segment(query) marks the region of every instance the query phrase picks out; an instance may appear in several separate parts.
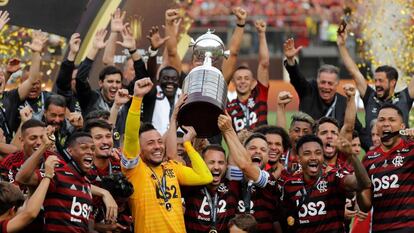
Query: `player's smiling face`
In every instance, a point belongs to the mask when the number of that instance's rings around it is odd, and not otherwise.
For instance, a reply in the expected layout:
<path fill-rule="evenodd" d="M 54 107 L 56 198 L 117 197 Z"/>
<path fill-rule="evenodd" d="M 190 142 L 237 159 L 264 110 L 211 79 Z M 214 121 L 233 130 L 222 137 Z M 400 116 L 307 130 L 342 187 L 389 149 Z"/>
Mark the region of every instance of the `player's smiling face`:
<path fill-rule="evenodd" d="M 69 152 L 74 160 L 80 167 L 82 171 L 86 173 L 89 172 L 93 164 L 93 159 L 95 151 L 95 146 L 93 141 L 91 137 L 83 136 L 85 137 L 80 137 L 76 139 L 76 143 L 68 149 Z"/>
<path fill-rule="evenodd" d="M 226 172 L 227 164 L 226 157 L 224 153 L 220 151 L 216 150 L 208 149 L 203 155 L 204 160 L 213 176 L 213 180 L 211 184 L 214 186 L 218 186 Z"/>
<path fill-rule="evenodd" d="M 322 169 L 323 162 L 324 160 L 323 153 L 323 149 L 319 143 L 315 142 L 311 141 L 313 142 L 307 142 L 302 145 L 298 152 L 299 154 L 299 161 L 301 165 L 305 178 L 310 178 L 317 177 Z"/>

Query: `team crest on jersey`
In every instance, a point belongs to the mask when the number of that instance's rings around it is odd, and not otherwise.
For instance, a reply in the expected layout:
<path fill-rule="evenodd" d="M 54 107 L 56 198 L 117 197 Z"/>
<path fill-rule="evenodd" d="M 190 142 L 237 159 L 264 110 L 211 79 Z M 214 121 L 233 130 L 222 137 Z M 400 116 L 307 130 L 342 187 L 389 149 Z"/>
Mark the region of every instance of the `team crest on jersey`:
<path fill-rule="evenodd" d="M 326 192 L 327 190 L 328 185 L 327 181 L 323 180 L 322 180 L 317 184 L 317 188 L 320 193 Z"/>
<path fill-rule="evenodd" d="M 403 157 L 399 155 L 395 157 L 392 161 L 392 162 L 395 167 L 399 167 L 403 166 L 404 161 L 404 157 Z"/>
<path fill-rule="evenodd" d="M 223 193 L 227 193 L 229 191 L 227 186 L 223 183 L 221 183 L 217 189 L 217 191 Z"/>

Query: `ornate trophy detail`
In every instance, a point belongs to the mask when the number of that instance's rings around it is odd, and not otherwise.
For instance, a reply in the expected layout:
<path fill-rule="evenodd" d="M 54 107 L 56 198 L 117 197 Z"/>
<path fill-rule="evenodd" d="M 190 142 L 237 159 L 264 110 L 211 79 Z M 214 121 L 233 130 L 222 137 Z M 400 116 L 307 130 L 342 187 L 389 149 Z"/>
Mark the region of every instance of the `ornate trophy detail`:
<path fill-rule="evenodd" d="M 227 99 L 227 85 L 220 70 L 213 66 L 222 57 L 229 57 L 229 51 L 225 51 L 224 44 L 220 38 L 208 30 L 205 34 L 201 35 L 196 41 L 191 43 L 193 50 L 193 55 L 198 60 L 204 60 L 203 65 L 193 68 L 186 77 L 183 84 L 183 93 L 188 94 L 187 102 L 180 110 L 178 114 L 178 125 L 182 125 L 193 126 L 197 133 L 197 136 L 206 138 L 214 136 L 220 133 L 217 123 L 218 116 L 223 113 L 226 107 Z"/>

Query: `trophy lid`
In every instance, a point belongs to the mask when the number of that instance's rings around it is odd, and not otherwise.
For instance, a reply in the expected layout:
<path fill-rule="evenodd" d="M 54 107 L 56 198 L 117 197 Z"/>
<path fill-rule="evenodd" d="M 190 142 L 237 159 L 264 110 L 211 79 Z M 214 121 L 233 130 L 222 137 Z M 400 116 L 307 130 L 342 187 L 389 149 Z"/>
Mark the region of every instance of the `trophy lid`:
<path fill-rule="evenodd" d="M 205 34 L 204 34 L 197 38 L 196 41 L 193 41 L 190 46 L 194 47 L 193 48 L 193 55 L 197 57 L 197 59 L 203 61 L 205 57 L 206 52 L 210 52 L 211 53 L 211 57 L 213 62 L 217 60 L 222 56 L 227 57 L 228 53 L 225 50 L 224 44 L 222 40 L 209 29 L 208 30 Z"/>

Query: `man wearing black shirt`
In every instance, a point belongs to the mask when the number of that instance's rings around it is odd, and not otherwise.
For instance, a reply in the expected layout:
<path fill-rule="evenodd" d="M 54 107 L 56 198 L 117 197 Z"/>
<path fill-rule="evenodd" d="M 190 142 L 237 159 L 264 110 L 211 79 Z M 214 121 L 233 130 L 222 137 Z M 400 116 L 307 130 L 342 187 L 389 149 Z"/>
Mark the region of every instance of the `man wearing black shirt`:
<path fill-rule="evenodd" d="M 284 45 L 284 55 L 286 56 L 285 67 L 289 74 L 291 83 L 294 87 L 299 96 L 300 101 L 299 110 L 308 114 L 317 120 L 325 116 L 335 118 L 341 127 L 343 125 L 346 106 L 347 101 L 346 97 L 336 92 L 339 81 L 339 70 L 337 67 L 330 65 L 323 65 L 319 68 L 316 80 L 308 81 L 306 79 L 301 73 L 297 62 L 295 59 L 302 47 L 295 48 L 294 41 L 293 39 L 288 39 Z M 362 132 L 362 126 L 358 120 L 355 127 L 357 131 Z M 366 144 L 363 148 L 368 148 Z"/>
<path fill-rule="evenodd" d="M 384 65 L 376 68 L 374 76 L 375 89 L 369 86 L 367 82 L 348 52 L 346 46 L 346 32 L 343 32 L 339 34 L 338 33 L 337 42 L 339 50 L 345 65 L 355 82 L 364 104 L 365 114 L 365 134 L 361 135 L 363 140 L 360 141 L 362 142 L 366 141 L 371 142 L 369 135 L 372 127 L 370 127 L 372 120 L 376 119 L 380 108 L 386 103 L 390 103 L 399 107 L 403 113 L 403 120 L 407 128 L 409 127 L 409 112 L 412 106 L 414 99 L 414 79 L 411 80 L 407 88 L 405 88 L 399 92 L 395 92 L 395 88 L 398 80 L 398 71 L 393 67 Z"/>

